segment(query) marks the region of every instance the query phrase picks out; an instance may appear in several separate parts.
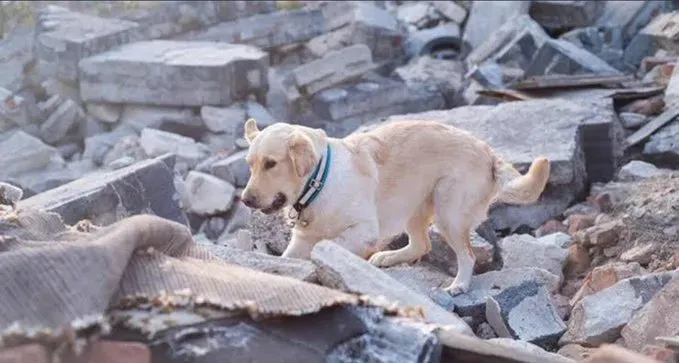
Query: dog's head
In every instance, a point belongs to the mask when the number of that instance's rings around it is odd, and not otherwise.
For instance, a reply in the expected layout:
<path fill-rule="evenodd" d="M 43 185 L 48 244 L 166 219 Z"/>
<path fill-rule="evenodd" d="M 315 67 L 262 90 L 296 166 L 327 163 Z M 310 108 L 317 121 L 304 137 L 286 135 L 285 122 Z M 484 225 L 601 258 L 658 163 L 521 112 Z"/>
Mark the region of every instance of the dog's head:
<path fill-rule="evenodd" d="M 250 169 L 250 177 L 241 197 L 244 204 L 251 208 L 258 209 L 267 214 L 273 213 L 295 202 L 300 195 L 306 182 L 318 162 L 327 142 L 327 136 L 323 130 L 284 123 L 276 123 L 260 131 L 254 119 L 250 119 L 245 123 L 244 132 L 245 138 L 250 146 L 246 159 Z"/>

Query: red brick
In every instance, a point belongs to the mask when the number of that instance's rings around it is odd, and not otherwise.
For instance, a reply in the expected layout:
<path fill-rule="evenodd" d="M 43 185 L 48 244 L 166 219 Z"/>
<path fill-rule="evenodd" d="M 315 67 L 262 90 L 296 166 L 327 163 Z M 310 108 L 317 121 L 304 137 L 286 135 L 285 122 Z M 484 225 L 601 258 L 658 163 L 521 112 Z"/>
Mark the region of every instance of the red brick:
<path fill-rule="evenodd" d="M 535 236 L 539 238 L 540 237 L 559 232 L 567 233 L 567 228 L 563 224 L 563 223 L 557 220 L 550 220 L 535 230 Z"/>
<path fill-rule="evenodd" d="M 0 363 L 49 363 L 50 361 L 48 354 L 45 348 L 38 344 L 29 344 L 0 350 Z"/>
<path fill-rule="evenodd" d="M 149 349 L 145 344 L 134 342 L 112 341 L 98 341 L 92 345 L 90 349 L 81 359 L 78 363 L 151 363 L 151 354 Z"/>
<path fill-rule="evenodd" d="M 571 276 L 577 275 L 582 273 L 588 270 L 591 264 L 591 260 L 587 248 L 577 243 L 575 243 L 568 247 L 568 254 L 567 263 L 565 269 L 566 275 Z"/>

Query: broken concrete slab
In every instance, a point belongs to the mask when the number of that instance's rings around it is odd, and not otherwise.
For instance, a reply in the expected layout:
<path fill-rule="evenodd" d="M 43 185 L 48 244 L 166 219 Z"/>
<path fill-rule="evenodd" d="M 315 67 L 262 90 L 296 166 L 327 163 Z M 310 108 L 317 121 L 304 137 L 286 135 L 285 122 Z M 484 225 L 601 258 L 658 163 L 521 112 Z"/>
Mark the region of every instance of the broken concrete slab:
<path fill-rule="evenodd" d="M 552 242 L 553 238 L 548 236 L 537 238 L 527 234 L 510 235 L 499 241 L 498 245 L 501 250 L 503 265 L 504 268 L 533 267 L 544 269 L 563 279 L 563 269 L 567 261 L 568 253 L 568 246 L 563 247 Z"/>
<path fill-rule="evenodd" d="M 406 50 L 406 54 L 410 57 L 428 56 L 430 55 L 438 59 L 452 59 L 456 58 L 462 47 L 461 33 L 459 25 L 452 23 L 444 23 L 444 24 L 431 28 L 411 32 L 406 39 L 404 46 Z M 442 51 L 445 51 L 451 54 L 443 54 Z"/>
<path fill-rule="evenodd" d="M 331 241 L 322 241 L 315 245 L 311 253 L 311 259 L 318 267 L 318 278 L 324 285 L 334 288 L 377 297 L 382 296 L 401 305 L 405 308 L 411 306 L 415 307 L 420 306 L 424 308 L 427 320 L 443 325 L 449 326 L 461 333 L 472 335 L 472 330 L 463 320 L 453 313 L 445 310 L 426 297 L 411 290 L 391 277 L 386 273 L 363 259 Z"/>
<path fill-rule="evenodd" d="M 646 179 L 665 174 L 666 172 L 658 168 L 653 164 L 638 160 L 633 160 L 628 163 L 622 167 L 618 173 L 617 179 L 621 181 L 634 181 Z"/>
<path fill-rule="evenodd" d="M 41 126 L 41 135 L 43 140 L 50 144 L 54 144 L 63 139 L 71 129 L 84 119 L 85 116 L 82 110 L 76 103 L 69 99 L 68 99 L 59 106 L 47 119 Z"/>
<path fill-rule="evenodd" d="M 316 282 L 316 266 L 310 261 L 298 259 L 271 256 L 263 253 L 242 251 L 238 249 L 215 245 L 210 243 L 210 250 L 221 259 L 228 263 L 237 265 L 277 275 L 286 276 L 308 282 Z"/>
<path fill-rule="evenodd" d="M 560 39 L 566 40 L 591 53 L 615 68 L 626 73 L 633 73 L 633 69 L 623 61 L 624 49 L 622 30 L 618 28 L 604 28 L 588 27 L 575 29 L 560 36 Z"/>
<path fill-rule="evenodd" d="M 300 9 L 291 11 L 282 11 L 256 15 L 218 24 L 209 28 L 178 37 L 178 39 L 188 41 L 209 41 L 251 45 L 266 50 L 286 45 L 305 42 L 325 32 L 325 23 L 321 9 Z"/>
<path fill-rule="evenodd" d="M 76 84 L 79 76 L 78 67 L 79 61 L 90 56 L 107 51 L 121 45 L 129 43 L 137 39 L 138 23 L 117 19 L 96 17 L 71 11 L 63 7 L 48 5 L 40 15 L 39 28 L 34 49 L 38 60 L 40 70 L 44 75 L 57 78 L 68 83 Z"/>
<path fill-rule="evenodd" d="M 50 165 L 55 158 L 61 158 L 57 149 L 44 143 L 39 139 L 20 130 L 18 130 L 5 140 L 0 142 L 0 179 L 3 179 L 24 173 L 43 169 Z"/>
<path fill-rule="evenodd" d="M 605 3 L 603 12 L 593 25 L 599 28 L 617 28 L 622 30 L 625 45 L 644 27 L 657 15 L 664 9 L 666 5 L 664 1 L 626 0 L 608 0 Z"/>
<path fill-rule="evenodd" d="M 535 55 L 531 63 L 527 68 L 524 74 L 525 78 L 535 76 L 557 74 L 584 74 L 611 75 L 622 75 L 622 73 L 598 57 L 568 41 L 550 39 L 544 43 Z"/>
<path fill-rule="evenodd" d="M 98 55 L 84 59 L 79 63 L 80 75 L 80 90 L 83 101 L 88 102 L 133 103 L 161 106 L 226 106 L 237 100 L 245 100 L 249 94 L 255 94 L 259 100 L 264 98 L 268 90 L 268 54 L 252 46 L 213 42 L 193 42 L 161 40 L 132 43 Z"/>
<path fill-rule="evenodd" d="M 581 1 L 577 0 L 563 1 L 538 0 L 532 2 L 529 11 L 530 16 L 534 18 L 539 24 L 546 28 L 555 30 L 573 28 L 579 28 L 588 26 L 594 23 L 604 12 L 605 2 L 593 1 Z"/>
<path fill-rule="evenodd" d="M 212 215 L 227 212 L 233 203 L 233 199 L 235 192 L 234 186 L 214 176 L 196 171 L 189 171 L 185 181 L 189 195 L 189 201 L 188 210 L 199 215 Z"/>
<path fill-rule="evenodd" d="M 358 44 L 327 53 L 323 58 L 317 60 L 303 65 L 297 68 L 292 71 L 297 87 L 304 93 L 308 95 L 312 95 L 320 91 L 361 76 L 373 68 L 371 51 L 365 44 Z"/>
<path fill-rule="evenodd" d="M 474 1 L 471 6 L 463 37 L 463 41 L 468 44 L 471 49 L 475 49 L 485 42 L 493 31 L 503 25 L 509 19 L 516 15 L 527 14 L 530 6 L 530 2 L 516 1 Z"/>
<path fill-rule="evenodd" d="M 658 162 L 659 165 L 672 165 L 679 160 L 679 145 L 676 141 L 679 136 L 679 121 L 675 120 L 662 128 L 653 134 L 651 136 L 644 146 L 643 151 L 644 155 L 650 159 Z"/>
<path fill-rule="evenodd" d="M 119 127 L 112 131 L 99 133 L 85 138 L 84 142 L 85 146 L 83 154 L 83 159 L 90 160 L 96 165 L 101 166 L 106 158 L 106 156 L 109 152 L 119 141 L 125 137 L 133 135 L 136 136 L 135 130 L 127 127 Z"/>
<path fill-rule="evenodd" d="M 649 37 L 658 48 L 675 52 L 679 51 L 679 47 L 674 40 L 679 34 L 679 26 L 677 26 L 677 21 L 679 21 L 679 11 L 674 11 L 669 13 L 660 14 L 653 19 L 648 25 L 641 30 L 640 34 L 642 34 Z"/>
<path fill-rule="evenodd" d="M 231 155 L 225 159 L 215 162 L 210 168 L 211 174 L 239 188 L 245 187 L 250 176 L 250 170 L 245 158 L 247 154 L 247 150 L 242 150 Z"/>
<path fill-rule="evenodd" d="M 442 93 L 446 102 L 446 108 L 451 108 L 462 105 L 462 100 L 460 96 L 460 92 L 463 87 L 462 79 L 463 73 L 463 67 L 461 62 L 456 61 L 436 59 L 429 57 L 418 57 L 407 64 L 394 70 L 394 74 L 407 85 L 410 89 L 423 88 L 433 91 L 438 91 Z"/>
<path fill-rule="evenodd" d="M 679 309 L 676 302 L 679 297 L 679 279 L 673 279 L 664 286 L 633 318 L 622 330 L 621 334 L 624 340 L 626 347 L 638 351 L 642 349 L 645 345 L 653 345 L 656 341 L 656 337 L 667 337 L 679 335 Z"/>
<path fill-rule="evenodd" d="M 190 138 L 164 131 L 148 128 L 144 128 L 141 133 L 140 140 L 140 144 L 146 154 L 151 157 L 156 157 L 168 153 L 173 153 L 177 155 L 178 160 L 186 163 L 191 167 L 195 166 L 201 161 L 207 158 L 210 152 L 208 148 L 204 145 L 196 142 Z"/>
<path fill-rule="evenodd" d="M 72 225 L 86 218 L 96 225 L 102 226 L 109 225 L 123 218 L 137 214 L 150 213 L 177 222 L 188 225 L 186 217 L 179 206 L 174 183 L 174 155 L 165 155 L 157 158 L 143 161 L 119 170 L 93 172 L 82 178 L 56 188 L 23 200 L 18 203 L 18 208 L 46 210 L 60 214 L 65 224 Z"/>
<path fill-rule="evenodd" d="M 212 132 L 219 133 L 228 133 L 231 135 L 236 136 L 234 132 L 246 121 L 246 114 L 244 109 L 239 106 L 234 106 L 223 108 L 208 106 L 203 106 L 200 111 L 201 117 L 207 129 Z"/>
<path fill-rule="evenodd" d="M 572 343 L 592 345 L 597 345 L 605 343 L 612 343 L 620 337 L 621 330 L 652 298 L 658 292 L 671 280 L 675 280 L 679 275 L 679 271 L 652 274 L 625 279 L 606 289 L 595 294 L 584 297 L 573 308 L 568 324 L 568 329 L 558 344 L 563 345 Z"/>
<path fill-rule="evenodd" d="M 489 323 L 500 337 L 516 339 L 534 344 L 544 349 L 550 350 L 556 347 L 557 342 L 566 330 L 566 326 L 559 316 L 551 300 L 549 293 L 544 287 L 533 281 L 528 281 L 519 285 L 508 288 L 500 293 L 487 299 L 486 308 L 486 317 Z"/>

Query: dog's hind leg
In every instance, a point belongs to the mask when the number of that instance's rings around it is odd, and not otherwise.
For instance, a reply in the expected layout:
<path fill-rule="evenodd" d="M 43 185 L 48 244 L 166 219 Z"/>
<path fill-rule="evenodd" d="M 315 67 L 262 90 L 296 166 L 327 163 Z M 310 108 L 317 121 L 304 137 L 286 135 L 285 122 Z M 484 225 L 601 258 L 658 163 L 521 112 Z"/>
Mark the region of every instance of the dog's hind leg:
<path fill-rule="evenodd" d="M 428 199 L 407 222 L 406 229 L 408 237 L 408 244 L 404 247 L 397 250 L 376 252 L 370 257 L 369 261 L 374 265 L 380 267 L 387 267 L 402 263 L 408 263 L 418 260 L 431 251 L 431 242 L 428 233 L 428 228 L 431 222 L 433 215 L 433 204 L 431 199 Z"/>
<path fill-rule="evenodd" d="M 485 195 L 481 190 L 472 189 L 451 180 L 443 179 L 435 189 L 434 200 L 436 223 L 446 241 L 456 254 L 458 270 L 455 280 L 445 290 L 454 295 L 465 292 L 469 289 L 476 259 L 471 244 L 471 231 L 485 218 L 489 194 Z"/>

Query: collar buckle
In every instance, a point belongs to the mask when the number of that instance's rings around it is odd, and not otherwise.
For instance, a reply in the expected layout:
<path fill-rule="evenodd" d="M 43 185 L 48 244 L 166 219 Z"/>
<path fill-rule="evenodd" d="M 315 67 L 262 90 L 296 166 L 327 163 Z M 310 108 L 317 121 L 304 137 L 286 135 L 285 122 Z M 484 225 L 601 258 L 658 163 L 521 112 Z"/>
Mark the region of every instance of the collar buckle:
<path fill-rule="evenodd" d="M 315 179 L 311 179 L 309 183 L 310 188 L 316 189 L 317 190 L 322 188 L 323 184 L 321 181 Z"/>

